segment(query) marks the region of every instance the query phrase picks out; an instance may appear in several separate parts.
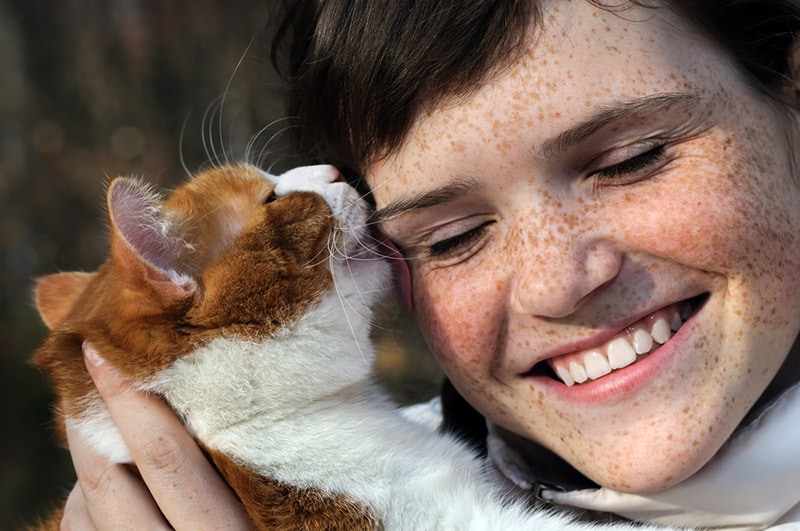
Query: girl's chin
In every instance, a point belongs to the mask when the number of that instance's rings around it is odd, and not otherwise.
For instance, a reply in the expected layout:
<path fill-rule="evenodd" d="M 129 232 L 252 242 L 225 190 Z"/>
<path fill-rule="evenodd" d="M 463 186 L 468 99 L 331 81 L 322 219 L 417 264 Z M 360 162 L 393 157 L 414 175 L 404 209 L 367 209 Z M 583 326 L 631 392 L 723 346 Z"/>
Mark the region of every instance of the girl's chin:
<path fill-rule="evenodd" d="M 627 451 L 618 446 L 616 452 L 606 454 L 598 460 L 596 451 L 576 451 L 577 455 L 585 456 L 575 467 L 598 485 L 620 492 L 644 495 L 662 491 L 680 483 L 700 470 L 714 455 L 723 443 L 708 439 L 699 444 L 692 434 L 686 433 L 682 441 L 667 437 L 629 442 L 635 448 Z M 586 458 L 594 460 L 587 463 Z"/>

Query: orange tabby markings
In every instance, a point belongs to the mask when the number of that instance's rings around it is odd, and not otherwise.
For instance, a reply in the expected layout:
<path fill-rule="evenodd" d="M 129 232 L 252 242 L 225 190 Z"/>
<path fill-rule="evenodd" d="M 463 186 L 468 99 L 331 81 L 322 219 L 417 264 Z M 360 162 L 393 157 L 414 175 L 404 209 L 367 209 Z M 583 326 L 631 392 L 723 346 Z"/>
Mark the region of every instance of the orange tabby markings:
<path fill-rule="evenodd" d="M 216 336 L 236 334 L 249 338 L 264 337 L 298 318 L 332 283 L 326 260 L 321 259 L 333 227 L 328 206 L 322 198 L 310 192 L 299 192 L 265 207 L 274 187 L 257 169 L 247 166 L 227 166 L 203 172 L 175 191 L 164 202 L 146 186 L 129 179 L 116 179 L 110 184 L 107 196 L 112 256 L 94 273 L 64 273 L 47 276 L 37 282 L 36 305 L 51 333 L 34 357 L 34 363 L 47 372 L 59 401 L 56 410 L 71 418 L 82 419 L 98 396 L 85 369 L 81 351 L 82 342 L 88 339 L 121 374 L 134 381 L 146 379 Z M 252 516 L 263 522 L 297 522 L 313 514 L 317 521 L 329 513 L 348 521 L 369 522 L 369 514 L 354 502 L 266 480 L 234 464 L 217 451 L 209 451 L 226 479 L 230 482 Z M 61 440 L 66 444 L 63 415 L 57 415 L 56 421 Z M 48 525 L 58 528 L 59 512 Z M 305 504 L 313 498 L 315 510 Z"/>
<path fill-rule="evenodd" d="M 300 489 L 259 475 L 236 464 L 229 458 L 220 452 L 204 448 L 215 465 L 231 487 L 237 492 L 250 492 L 257 493 L 258 503 L 246 504 L 247 513 L 258 529 L 296 529 L 301 528 L 306 531 L 368 531 L 381 529 L 380 522 L 368 511 L 356 501 L 347 496 L 332 496 L 319 489 Z"/>
<path fill-rule="evenodd" d="M 159 394 L 176 411 L 237 494 L 257 527 L 272 529 L 544 529 L 598 530 L 603 527 L 579 523 L 569 516 L 533 510 L 523 498 L 512 499 L 469 446 L 405 416 L 373 381 L 371 370 L 376 355 L 370 337 L 374 306 L 391 287 L 390 267 L 370 234 L 370 212 L 365 201 L 328 166 L 304 167 L 274 177 L 247 166 L 217 168 L 201 174 L 161 203 L 146 189 L 132 181 L 117 179 L 108 190 L 112 256 L 94 276 L 59 275 L 41 280 L 37 298 L 44 318 L 54 329 L 34 359 L 51 376 L 65 422 L 111 462 L 131 462 L 130 453 L 85 371 L 80 346 L 86 338 L 138 389 Z"/>

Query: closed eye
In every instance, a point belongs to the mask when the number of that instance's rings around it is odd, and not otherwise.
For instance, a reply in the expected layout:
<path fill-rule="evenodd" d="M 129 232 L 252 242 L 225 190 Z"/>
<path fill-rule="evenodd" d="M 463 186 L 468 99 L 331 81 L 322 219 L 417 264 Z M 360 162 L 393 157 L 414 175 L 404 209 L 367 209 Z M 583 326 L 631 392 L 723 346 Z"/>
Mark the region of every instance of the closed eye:
<path fill-rule="evenodd" d="M 495 221 L 488 221 L 471 229 L 433 244 L 428 249 L 427 254 L 429 258 L 448 258 L 460 252 L 467 250 L 470 246 L 474 244 L 482 237 L 486 230 Z"/>
<path fill-rule="evenodd" d="M 602 184 L 624 184 L 638 180 L 639 172 L 649 169 L 663 160 L 666 154 L 666 145 L 660 144 L 648 150 L 626 159 L 618 163 L 603 167 L 594 171 L 589 175 L 600 179 Z"/>

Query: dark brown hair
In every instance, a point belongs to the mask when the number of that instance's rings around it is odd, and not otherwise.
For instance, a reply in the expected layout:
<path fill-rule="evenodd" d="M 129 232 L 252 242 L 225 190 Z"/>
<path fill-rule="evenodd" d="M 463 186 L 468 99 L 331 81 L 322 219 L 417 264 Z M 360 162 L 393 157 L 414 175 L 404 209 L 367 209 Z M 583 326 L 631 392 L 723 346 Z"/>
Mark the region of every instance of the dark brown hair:
<path fill-rule="evenodd" d="M 397 150 L 417 117 L 446 98 L 467 97 L 494 73 L 513 62 L 528 34 L 537 27 L 540 17 L 539 3 L 534 0 L 438 0 L 296 0 L 288 2 L 286 16 L 274 42 L 273 59 L 290 84 L 286 110 L 293 123 L 292 133 L 296 149 L 305 162 L 326 162 L 338 166 L 355 185 L 368 163 Z M 770 95 L 778 93 L 790 72 L 789 56 L 796 33 L 800 30 L 800 2 L 793 0 L 672 0 L 665 3 L 728 50 L 752 84 Z M 621 9 L 626 3 L 615 2 L 613 6 L 597 1 L 593 2 L 609 9 Z M 656 3 L 641 0 L 634 2 L 656 8 Z"/>

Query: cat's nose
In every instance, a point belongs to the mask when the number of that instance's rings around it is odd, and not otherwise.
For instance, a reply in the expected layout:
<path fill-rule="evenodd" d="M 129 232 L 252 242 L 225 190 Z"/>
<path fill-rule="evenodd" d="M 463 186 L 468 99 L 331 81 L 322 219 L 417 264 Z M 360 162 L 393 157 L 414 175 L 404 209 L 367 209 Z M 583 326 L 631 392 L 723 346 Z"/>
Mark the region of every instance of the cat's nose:
<path fill-rule="evenodd" d="M 344 177 L 339 170 L 332 166 L 321 166 L 320 170 L 326 178 L 328 183 L 343 182 L 345 181 Z"/>
<path fill-rule="evenodd" d="M 345 180 L 339 170 L 332 166 L 328 165 L 314 165 L 296 169 L 297 173 L 301 173 L 308 182 L 315 182 L 328 184 Z M 287 175 L 294 172 L 290 172 L 284 175 Z"/>
<path fill-rule="evenodd" d="M 341 173 L 335 167 L 328 165 L 316 165 L 312 166 L 303 166 L 290 170 L 279 176 L 271 176 L 270 178 L 275 185 L 274 193 L 278 196 L 281 197 L 289 193 L 303 190 L 321 193 L 328 185 L 339 182 L 344 182 L 345 180 Z"/>

